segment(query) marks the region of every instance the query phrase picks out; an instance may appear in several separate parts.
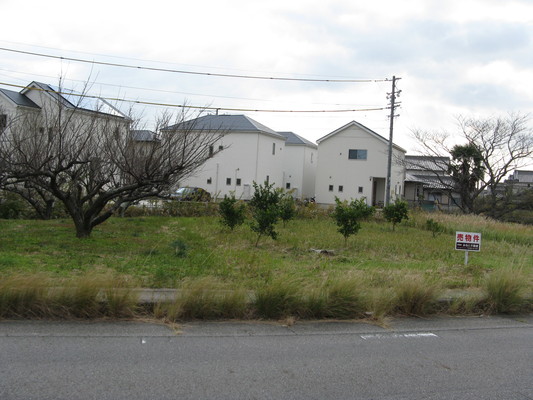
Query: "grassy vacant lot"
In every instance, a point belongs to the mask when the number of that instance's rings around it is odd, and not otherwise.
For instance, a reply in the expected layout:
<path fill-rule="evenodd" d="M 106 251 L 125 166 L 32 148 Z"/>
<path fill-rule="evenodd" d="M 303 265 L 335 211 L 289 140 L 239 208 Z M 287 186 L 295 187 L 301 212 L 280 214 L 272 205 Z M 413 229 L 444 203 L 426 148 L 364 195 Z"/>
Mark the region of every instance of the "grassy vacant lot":
<path fill-rule="evenodd" d="M 0 220 L 0 275 L 4 280 L 24 276 L 38 276 L 58 286 L 87 275 L 101 274 L 135 287 L 166 288 L 185 288 L 196 282 L 216 282 L 216 288 L 251 291 L 260 294 L 267 288 L 286 286 L 287 291 L 308 288 L 307 297 L 309 302 L 309 293 L 329 286 L 329 297 L 334 283 L 351 282 L 363 291 L 386 293 L 401 284 L 415 283 L 420 289 L 435 288 L 440 292 L 447 289 L 478 289 L 486 287 L 489 276 L 503 273 L 518 278 L 522 288 L 530 293 L 533 281 L 533 228 L 529 226 L 496 223 L 479 217 L 416 213 L 394 230 L 378 216 L 364 223 L 358 235 L 350 237 L 346 246 L 332 219 L 324 216 L 290 221 L 285 227 L 280 223 L 278 241 L 262 238 L 258 248 L 254 246 L 255 236 L 246 224 L 231 232 L 222 228 L 216 217 L 153 217 L 113 218 L 95 229 L 90 239 L 76 239 L 70 220 L 37 221 L 21 220 Z M 480 253 L 470 253 L 469 265 L 464 267 L 464 253 L 454 250 L 455 230 L 482 232 L 482 248 Z M 428 217 L 438 221 L 445 231 L 435 237 L 425 228 Z M 329 254 L 316 253 L 313 249 L 332 250 Z M 310 316 L 324 316 L 321 311 Z M 385 293 L 380 301 L 391 296 Z"/>

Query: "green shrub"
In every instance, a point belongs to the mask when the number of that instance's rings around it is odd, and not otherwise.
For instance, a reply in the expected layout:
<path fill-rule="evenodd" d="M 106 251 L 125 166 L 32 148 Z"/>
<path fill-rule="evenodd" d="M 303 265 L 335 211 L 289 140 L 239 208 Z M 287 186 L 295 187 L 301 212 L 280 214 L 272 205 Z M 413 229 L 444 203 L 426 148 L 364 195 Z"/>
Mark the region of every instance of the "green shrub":
<path fill-rule="evenodd" d="M 0 192 L 0 219 L 17 219 L 25 217 L 27 210 L 27 206 L 24 200 L 19 196 L 11 193 L 5 192 Z"/>
<path fill-rule="evenodd" d="M 405 219 L 405 220 L 409 218 L 408 214 L 409 214 L 408 206 L 407 202 L 400 199 L 396 199 L 395 202 L 384 207 L 382 211 L 384 218 L 393 225 L 393 230 L 395 230 L 395 226 L 400 223 Z"/>
<path fill-rule="evenodd" d="M 436 221 L 431 218 L 426 220 L 426 222 L 425 226 L 426 230 L 431 231 L 434 238 L 438 236 L 440 234 L 446 231 L 445 226 Z"/>
<path fill-rule="evenodd" d="M 253 181 L 254 193 L 250 202 L 250 206 L 252 210 L 252 216 L 253 220 L 251 224 L 251 230 L 257 233 L 256 248 L 258 245 L 259 241 L 262 236 L 268 236 L 275 240 L 277 237 L 277 233 L 275 230 L 275 226 L 280 216 L 279 204 L 281 199 L 281 194 L 278 190 L 274 189 L 274 184 L 259 185 L 254 182 Z"/>
<path fill-rule="evenodd" d="M 296 216 L 296 203 L 294 199 L 290 193 L 285 193 L 282 197 L 279 204 L 280 213 L 280 217 L 284 224 L 285 224 Z"/>
<path fill-rule="evenodd" d="M 187 244 L 183 241 L 179 239 L 178 239 L 174 241 L 169 245 L 174 249 L 176 257 L 186 257 L 188 248 Z"/>
<path fill-rule="evenodd" d="M 219 203 L 219 208 L 220 220 L 221 224 L 228 227 L 232 230 L 237 226 L 243 224 L 245 217 L 245 204 L 242 202 L 238 202 L 233 193 L 231 196 L 224 196 L 224 200 Z"/>
<path fill-rule="evenodd" d="M 371 216 L 375 210 L 373 207 L 367 205 L 365 199 L 353 200 L 349 203 L 346 200 L 341 202 L 337 197 L 335 199 L 336 205 L 332 216 L 335 220 L 338 227 L 338 231 L 344 236 L 345 242 L 345 246 L 349 236 L 357 234 L 361 227 L 360 221 Z"/>

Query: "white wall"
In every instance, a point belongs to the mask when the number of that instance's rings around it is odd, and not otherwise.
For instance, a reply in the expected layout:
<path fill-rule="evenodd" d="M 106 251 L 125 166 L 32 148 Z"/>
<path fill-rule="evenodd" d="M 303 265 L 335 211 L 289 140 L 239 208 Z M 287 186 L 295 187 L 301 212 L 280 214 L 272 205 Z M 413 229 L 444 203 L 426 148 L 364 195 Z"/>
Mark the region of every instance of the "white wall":
<path fill-rule="evenodd" d="M 286 184 L 290 183 L 290 189 L 298 189 L 294 193 L 294 197 L 300 199 L 312 198 L 315 194 L 315 184 L 317 160 L 317 150 L 305 145 L 286 145 L 283 163 L 284 177 L 283 187 L 286 188 Z"/>
<path fill-rule="evenodd" d="M 373 193 L 373 182 L 377 178 L 385 179 L 387 175 L 387 160 L 388 148 L 387 143 L 368 132 L 356 126 L 350 125 L 345 129 L 320 142 L 318 152 L 318 162 L 316 184 L 316 202 L 327 204 L 334 204 L 336 196 L 342 200 L 358 199 L 363 197 L 367 198 L 367 203 L 371 204 Z M 394 148 L 393 154 L 393 165 L 391 177 L 391 199 L 402 195 L 405 174 L 403 166 L 394 160 L 403 158 L 404 153 Z M 347 158 L 350 149 L 367 150 L 367 159 L 363 160 Z M 384 191 L 378 186 L 376 201 L 383 201 Z M 333 185 L 333 191 L 329 190 L 329 185 Z M 343 187 L 341 193 L 339 186 Z M 358 189 L 362 187 L 362 192 Z"/>
<path fill-rule="evenodd" d="M 223 150 L 210 159 L 191 176 L 179 182 L 179 186 L 201 187 L 211 193 L 213 197 L 223 197 L 234 191 L 236 198 L 249 199 L 249 195 L 254 194 L 252 185 L 254 181 L 262 185 L 268 176 L 270 183 L 274 183 L 276 187 L 281 187 L 283 183 L 283 165 L 282 160 L 284 148 L 284 139 L 257 133 L 237 133 L 229 132 L 214 147 L 216 152 L 219 146 L 223 146 Z M 272 154 L 272 147 L 274 143 L 276 147 L 275 154 Z M 240 179 L 240 185 L 237 184 L 237 179 Z M 227 184 L 229 178 L 232 183 Z"/>

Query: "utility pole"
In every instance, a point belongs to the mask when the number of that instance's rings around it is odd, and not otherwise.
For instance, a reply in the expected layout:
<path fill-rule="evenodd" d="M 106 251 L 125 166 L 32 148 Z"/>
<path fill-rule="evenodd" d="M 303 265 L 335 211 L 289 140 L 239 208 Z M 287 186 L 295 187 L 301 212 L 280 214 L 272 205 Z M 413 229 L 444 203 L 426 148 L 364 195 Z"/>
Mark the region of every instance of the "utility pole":
<path fill-rule="evenodd" d="M 394 118 L 400 115 L 395 115 L 396 106 L 397 108 L 400 103 L 396 103 L 396 97 L 399 97 L 401 92 L 396 90 L 396 81 L 402 78 L 392 77 L 392 89 L 391 93 L 387 93 L 387 98 L 390 99 L 390 125 L 388 149 L 388 157 L 387 176 L 386 183 L 385 204 L 387 207 L 390 203 L 391 175 L 392 165 L 393 143 L 393 134 Z"/>

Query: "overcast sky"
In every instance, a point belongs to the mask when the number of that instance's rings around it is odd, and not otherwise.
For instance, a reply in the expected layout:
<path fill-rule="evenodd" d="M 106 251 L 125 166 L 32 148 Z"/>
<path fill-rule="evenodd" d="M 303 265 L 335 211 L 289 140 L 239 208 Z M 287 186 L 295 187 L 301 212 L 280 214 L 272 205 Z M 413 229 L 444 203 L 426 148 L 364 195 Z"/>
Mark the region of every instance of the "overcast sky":
<path fill-rule="evenodd" d="M 394 141 L 412 153 L 416 147 L 410 138 L 410 130 L 415 128 L 453 131 L 457 115 L 486 117 L 514 112 L 530 113 L 533 108 L 533 0 L 371 0 L 301 0 L 107 1 L 76 2 L 72 1 L 0 0 L 3 19 L 0 25 L 0 48 L 131 65 L 214 73 L 276 77 L 334 79 L 344 78 L 381 80 L 398 76 L 401 107 L 395 120 Z M 81 88 L 83 81 L 92 81 L 91 94 L 152 102 L 260 110 L 324 110 L 381 108 L 387 106 L 386 93 L 391 91 L 391 82 L 335 83 L 240 79 L 120 68 L 39 57 L 0 50 L 0 82 L 23 86 L 33 80 L 56 84 L 62 75 L 68 87 Z M 354 120 L 388 137 L 389 129 L 388 110 L 339 113 L 297 113 L 243 112 L 248 116 L 277 131 L 292 131 L 313 141 Z M 158 107 L 137 106 L 149 121 L 162 110 Z"/>

